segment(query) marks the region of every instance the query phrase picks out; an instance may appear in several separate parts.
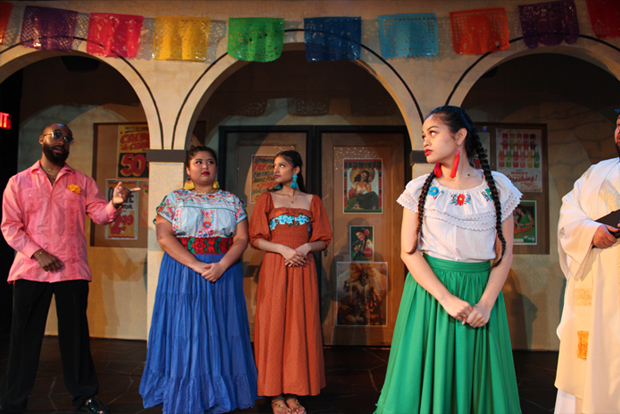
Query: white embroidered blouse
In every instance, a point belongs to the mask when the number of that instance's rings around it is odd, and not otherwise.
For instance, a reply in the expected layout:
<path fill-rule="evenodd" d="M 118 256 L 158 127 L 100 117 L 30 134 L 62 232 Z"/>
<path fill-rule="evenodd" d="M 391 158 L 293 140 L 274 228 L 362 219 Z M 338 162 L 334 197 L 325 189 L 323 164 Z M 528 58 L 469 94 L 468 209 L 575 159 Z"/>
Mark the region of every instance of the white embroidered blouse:
<path fill-rule="evenodd" d="M 424 220 L 419 245 L 420 251 L 435 257 L 451 261 L 472 262 L 488 261 L 495 258 L 496 220 L 495 207 L 485 178 L 481 184 L 473 188 L 465 190 L 452 189 L 443 186 L 433 178 L 425 201 Z M 504 174 L 492 172 L 499 194 L 502 210 L 502 221 L 509 217 L 518 204 L 522 194 Z M 418 202 L 422 187 L 429 174 L 416 178 L 408 183 L 405 190 L 396 201 L 403 206 L 416 213 L 418 212 Z"/>

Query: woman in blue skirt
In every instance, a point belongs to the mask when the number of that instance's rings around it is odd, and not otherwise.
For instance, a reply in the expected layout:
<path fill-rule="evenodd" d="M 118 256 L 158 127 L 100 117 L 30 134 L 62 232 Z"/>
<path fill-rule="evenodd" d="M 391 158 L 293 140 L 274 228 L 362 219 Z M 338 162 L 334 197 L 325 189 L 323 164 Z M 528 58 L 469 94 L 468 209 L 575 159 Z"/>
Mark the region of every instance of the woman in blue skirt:
<path fill-rule="evenodd" d="M 245 299 L 242 284 L 242 267 L 239 259 L 248 245 L 248 231 L 247 216 L 242 202 L 233 194 L 220 190 L 216 180 L 216 154 L 208 147 L 194 147 L 187 155 L 186 170 L 194 186 L 193 190 L 179 189 L 167 195 L 157 209 L 156 228 L 158 240 L 165 252 L 160 271 L 149 338 L 146 364 L 140 388 L 145 407 L 163 405 L 163 414 L 183 414 L 222 413 L 253 406 L 257 396 L 257 375 L 251 348 Z"/>
<path fill-rule="evenodd" d="M 376 414 L 521 413 L 504 300 L 501 291 L 512 263 L 513 225 L 512 212 L 518 204 L 521 194 L 504 175 L 490 171 L 486 155 L 472 121 L 460 107 L 446 106 L 433 110 L 423 124 L 424 151 L 428 162 L 436 164 L 433 173 L 413 179 L 397 201 L 404 206 L 401 239 L 401 257 L 409 270 L 395 327 L 386 378 L 376 410 Z M 475 169 L 473 160 L 476 155 L 483 169 Z"/>

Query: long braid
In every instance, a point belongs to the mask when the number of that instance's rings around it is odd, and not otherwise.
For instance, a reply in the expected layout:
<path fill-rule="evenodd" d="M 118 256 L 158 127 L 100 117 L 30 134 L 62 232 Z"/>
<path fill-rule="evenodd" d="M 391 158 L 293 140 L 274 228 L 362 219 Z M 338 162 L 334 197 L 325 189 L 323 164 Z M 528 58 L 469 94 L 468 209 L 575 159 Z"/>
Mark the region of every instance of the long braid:
<path fill-rule="evenodd" d="M 455 106 L 444 106 L 434 109 L 427 117 L 437 114 L 450 129 L 453 134 L 462 128 L 467 129 L 467 136 L 465 140 L 465 150 L 467 154 L 470 165 L 474 165 L 474 152 L 476 153 L 482 167 L 485 179 L 488 185 L 494 205 L 496 213 L 496 231 L 501 244 L 501 251 L 496 262 L 492 266 L 497 266 L 503 259 L 506 249 L 506 241 L 502 229 L 502 213 L 498 190 L 489 165 L 486 152 L 483 147 L 473 122 L 466 112 L 462 108 Z"/>
<path fill-rule="evenodd" d="M 463 110 L 463 115 L 468 122 L 471 129 L 468 135 L 470 135 L 476 151 L 479 160 L 483 170 L 485 179 L 491 192 L 492 200 L 493 200 L 496 212 L 496 231 L 501 244 L 501 254 L 498 255 L 499 257 L 493 266 L 496 266 L 500 264 L 504 256 L 506 249 L 506 242 L 502 228 L 502 210 L 499 195 L 495 181 L 492 175 L 486 152 L 482 145 L 478 132 L 468 114 Z"/>
<path fill-rule="evenodd" d="M 435 176 L 435 172 L 431 172 L 425 181 L 422 188 L 421 193 L 419 197 L 418 204 L 418 223 L 416 233 L 414 240 L 414 244 L 411 251 L 407 253 L 411 254 L 415 252 L 419 244 L 419 238 L 420 236 L 424 218 L 424 207 L 426 198 L 432 181 Z"/>

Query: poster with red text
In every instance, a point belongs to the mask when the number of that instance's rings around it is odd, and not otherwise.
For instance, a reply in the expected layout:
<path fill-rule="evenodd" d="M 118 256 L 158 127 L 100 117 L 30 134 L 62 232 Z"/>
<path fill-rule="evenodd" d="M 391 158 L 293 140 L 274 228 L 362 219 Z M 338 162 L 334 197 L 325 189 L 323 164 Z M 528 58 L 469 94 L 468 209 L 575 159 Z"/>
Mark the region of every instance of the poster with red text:
<path fill-rule="evenodd" d="M 140 192 L 132 192 L 123 205 L 120 216 L 113 222 L 107 225 L 105 229 L 105 239 L 114 240 L 138 240 L 138 218 L 139 211 L 138 202 Z M 112 198 L 114 189 L 119 181 L 111 179 L 106 179 L 106 198 L 109 202 Z M 123 186 L 129 188 L 139 187 L 141 183 L 137 181 L 129 181 L 123 180 Z"/>
<path fill-rule="evenodd" d="M 275 182 L 273 179 L 273 170 L 275 155 L 256 155 L 252 155 L 252 163 L 251 192 L 250 203 L 255 204 L 262 193 L 276 186 Z"/>
<path fill-rule="evenodd" d="M 542 192 L 543 185 L 542 146 L 541 148 L 542 141 L 541 130 L 517 129 L 498 129 L 496 131 L 496 150 L 497 170 L 507 176 L 515 186 L 522 192 Z"/>
<path fill-rule="evenodd" d="M 118 158 L 118 162 L 117 179 L 121 180 L 130 179 L 148 179 L 148 164 L 146 160 L 146 152 L 150 145 L 148 126 L 143 124 L 137 125 L 119 125 Z"/>

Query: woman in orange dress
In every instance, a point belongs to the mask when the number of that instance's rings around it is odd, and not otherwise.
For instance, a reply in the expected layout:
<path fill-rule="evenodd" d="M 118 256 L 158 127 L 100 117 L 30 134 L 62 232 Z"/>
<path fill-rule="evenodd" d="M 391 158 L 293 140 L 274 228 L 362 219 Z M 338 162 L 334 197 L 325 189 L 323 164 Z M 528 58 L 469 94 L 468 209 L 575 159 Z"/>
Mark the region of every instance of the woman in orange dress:
<path fill-rule="evenodd" d="M 290 150 L 279 153 L 274 159 L 274 178 L 278 186 L 275 190 L 266 192 L 257 200 L 250 222 L 250 242 L 253 247 L 266 252 L 259 275 L 258 284 L 254 347 L 258 374 L 258 395 L 272 397 L 272 407 L 274 414 L 305 414 L 305 409 L 298 401 L 297 396 L 318 395 L 325 384 L 323 350 L 320 318 L 317 273 L 312 252 L 325 250 L 330 242 L 332 234 L 324 206 L 318 196 L 305 193 L 301 171 L 302 161 L 299 153 Z"/>

